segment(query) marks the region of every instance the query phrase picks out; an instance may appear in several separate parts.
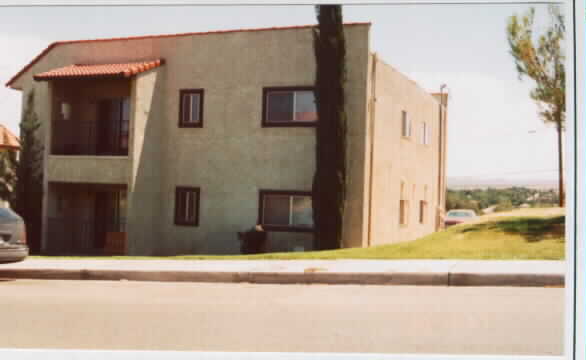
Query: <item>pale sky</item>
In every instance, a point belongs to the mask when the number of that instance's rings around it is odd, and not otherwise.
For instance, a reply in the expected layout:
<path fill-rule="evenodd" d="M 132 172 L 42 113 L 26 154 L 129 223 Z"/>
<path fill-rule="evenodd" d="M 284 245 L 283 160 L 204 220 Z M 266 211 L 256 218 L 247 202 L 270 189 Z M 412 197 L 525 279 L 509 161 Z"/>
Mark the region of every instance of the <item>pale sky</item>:
<path fill-rule="evenodd" d="M 525 13 L 529 5 L 396 5 L 344 6 L 344 22 L 371 22 L 371 48 L 385 61 L 404 73 L 430 92 L 437 92 L 442 83 L 446 83 L 451 95 L 448 118 L 448 176 L 465 176 L 515 179 L 519 178 L 556 179 L 557 147 L 555 130 L 543 125 L 537 114 L 537 108 L 528 95 L 533 83 L 528 79 L 519 82 L 512 58 L 508 53 L 505 29 L 507 18 L 514 13 Z M 202 31 L 228 29 L 316 24 L 314 6 L 225 6 L 159 7 L 116 7 L 2 8 L 0 14 L 0 46 L 3 54 L 0 58 L 0 82 L 4 84 L 35 56 L 53 41 Z M 1 86 L 0 91 L 0 122 L 17 134 L 20 117 L 20 92 Z M 536 5 L 538 25 L 542 28 L 547 25 L 547 6 Z"/>

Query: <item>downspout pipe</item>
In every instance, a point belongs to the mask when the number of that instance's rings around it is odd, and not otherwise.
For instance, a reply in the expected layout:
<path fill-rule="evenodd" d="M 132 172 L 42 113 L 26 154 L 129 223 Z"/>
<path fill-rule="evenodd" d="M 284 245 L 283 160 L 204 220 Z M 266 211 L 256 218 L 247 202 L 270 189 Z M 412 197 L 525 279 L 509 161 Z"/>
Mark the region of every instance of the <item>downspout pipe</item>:
<path fill-rule="evenodd" d="M 367 247 L 370 247 L 372 243 L 372 221 L 373 203 L 372 205 L 373 197 L 373 184 L 374 162 L 374 152 L 375 130 L 375 114 L 376 92 L 376 74 L 377 54 L 373 52 L 372 57 L 371 82 L 371 92 L 369 102 L 369 117 L 370 129 L 369 134 L 370 138 L 369 161 L 369 175 L 368 214 L 367 243 Z"/>
<path fill-rule="evenodd" d="M 439 121 L 438 144 L 438 179 L 437 214 L 438 212 L 436 231 L 440 230 L 443 226 L 442 221 L 442 212 L 443 210 L 441 206 L 443 185 L 444 181 L 444 174 L 445 170 L 443 164 L 444 164 L 443 159 L 445 157 L 444 130 L 445 121 L 444 117 L 445 113 L 444 90 L 447 86 L 443 83 L 440 87 Z"/>

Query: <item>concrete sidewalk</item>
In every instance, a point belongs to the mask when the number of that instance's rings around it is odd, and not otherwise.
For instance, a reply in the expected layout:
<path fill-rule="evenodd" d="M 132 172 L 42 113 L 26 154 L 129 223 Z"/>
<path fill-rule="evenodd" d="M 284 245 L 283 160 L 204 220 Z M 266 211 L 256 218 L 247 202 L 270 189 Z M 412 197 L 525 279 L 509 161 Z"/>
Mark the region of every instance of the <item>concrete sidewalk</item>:
<path fill-rule="evenodd" d="M 190 282 L 242 282 L 280 284 L 303 283 L 338 284 L 405 285 L 470 286 L 563 286 L 566 263 L 562 261 L 507 261 L 489 260 L 485 261 L 469 260 L 240 260 L 234 261 L 226 260 L 75 260 L 28 259 L 22 262 L 11 264 L 0 264 L 0 278 L 116 280 Z"/>

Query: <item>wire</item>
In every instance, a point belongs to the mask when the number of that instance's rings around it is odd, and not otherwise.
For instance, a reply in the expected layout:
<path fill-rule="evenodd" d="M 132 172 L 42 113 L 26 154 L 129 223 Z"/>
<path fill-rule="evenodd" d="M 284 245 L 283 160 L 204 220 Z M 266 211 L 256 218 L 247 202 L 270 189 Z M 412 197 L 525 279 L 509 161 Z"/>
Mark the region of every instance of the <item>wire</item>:
<path fill-rule="evenodd" d="M 514 172 L 498 173 L 490 173 L 474 175 L 458 176 L 454 176 L 452 177 L 463 178 L 471 178 L 485 176 L 492 176 L 513 175 L 531 174 L 536 173 L 548 173 L 557 172 L 560 170 L 556 169 L 552 169 L 550 170 L 540 170 L 518 171 Z M 448 177 L 450 177 L 449 174 Z"/>

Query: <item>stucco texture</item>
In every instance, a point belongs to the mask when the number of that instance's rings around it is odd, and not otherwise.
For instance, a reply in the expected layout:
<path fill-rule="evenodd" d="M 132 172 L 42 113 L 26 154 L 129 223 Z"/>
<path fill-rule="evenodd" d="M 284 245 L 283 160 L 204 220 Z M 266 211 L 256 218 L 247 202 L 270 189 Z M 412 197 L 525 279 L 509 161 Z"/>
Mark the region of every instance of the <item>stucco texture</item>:
<path fill-rule="evenodd" d="M 387 64 L 372 56 L 370 62 L 376 62 L 371 78 L 373 86 L 372 125 L 372 193 L 370 235 L 370 246 L 412 240 L 435 231 L 437 227 L 436 210 L 444 206 L 438 198 L 438 183 L 441 179 L 439 171 L 440 144 L 444 141 L 439 132 L 440 105 L 434 96 L 426 92 L 415 83 Z M 407 137 L 402 136 L 402 114 L 404 110 L 411 123 L 411 136 Z M 407 224 L 400 224 L 400 200 L 408 200 L 408 208 L 406 214 Z M 423 144 L 423 123 L 426 123 L 429 130 L 429 144 Z M 423 224 L 420 220 L 420 201 L 425 201 Z"/>
<path fill-rule="evenodd" d="M 131 113 L 129 155 L 124 159 L 97 159 L 91 156 L 74 158 L 69 161 L 50 155 L 48 145 L 45 152 L 45 208 L 50 205 L 49 182 L 58 181 L 119 183 L 122 179 L 128 188 L 128 237 L 130 254 L 238 253 L 240 246 L 236 233 L 251 227 L 258 221 L 259 190 L 310 190 L 314 171 L 314 128 L 261 128 L 263 86 L 311 86 L 314 81 L 315 67 L 311 28 L 273 31 L 241 32 L 175 37 L 64 44 L 57 46 L 18 79 L 13 86 L 23 89 L 23 96 L 34 87 L 38 97 L 36 108 L 43 126 L 45 145 L 50 143 L 51 98 L 58 93 L 49 82 L 32 81 L 33 74 L 76 63 L 93 64 L 165 59 L 165 65 L 130 79 Z M 348 72 L 347 109 L 349 121 L 349 183 L 344 246 L 362 246 L 366 228 L 364 207 L 366 175 L 366 116 L 369 25 L 346 26 Z M 176 186 L 200 187 L 199 226 L 176 226 L 173 221 Z M 178 128 L 179 89 L 204 89 L 203 128 Z M 275 249 L 291 250 L 300 244 L 311 249 L 311 239 L 304 233 L 270 233 L 270 242 Z"/>

